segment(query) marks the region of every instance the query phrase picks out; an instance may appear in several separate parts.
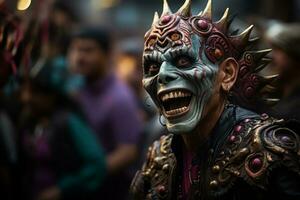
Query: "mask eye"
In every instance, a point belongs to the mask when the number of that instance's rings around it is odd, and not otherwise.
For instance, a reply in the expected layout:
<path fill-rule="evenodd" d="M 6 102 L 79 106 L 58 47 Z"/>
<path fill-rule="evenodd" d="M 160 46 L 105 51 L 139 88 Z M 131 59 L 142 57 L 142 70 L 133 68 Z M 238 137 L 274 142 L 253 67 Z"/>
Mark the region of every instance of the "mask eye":
<path fill-rule="evenodd" d="M 160 68 L 160 64 L 159 63 L 154 61 L 149 61 L 151 62 L 146 62 L 145 65 L 145 72 L 144 72 L 146 76 L 153 76 L 157 74 L 158 74 Z"/>
<path fill-rule="evenodd" d="M 192 58 L 191 58 L 187 56 L 179 56 L 175 58 L 175 65 L 179 68 L 187 68 L 191 66 L 193 62 Z"/>

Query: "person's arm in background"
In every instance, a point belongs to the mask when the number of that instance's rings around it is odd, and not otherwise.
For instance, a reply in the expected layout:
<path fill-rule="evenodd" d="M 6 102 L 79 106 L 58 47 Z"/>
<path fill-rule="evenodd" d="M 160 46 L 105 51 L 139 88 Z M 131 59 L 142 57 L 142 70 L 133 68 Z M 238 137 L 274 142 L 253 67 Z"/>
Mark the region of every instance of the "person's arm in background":
<path fill-rule="evenodd" d="M 119 99 L 116 104 L 113 108 L 111 115 L 111 119 L 113 124 L 113 129 L 114 137 L 116 137 L 117 145 L 116 149 L 107 155 L 107 169 L 109 174 L 113 174 L 118 172 L 124 169 L 132 164 L 137 160 L 138 156 L 138 142 L 140 141 L 142 129 L 142 122 L 139 118 L 137 106 L 135 105 L 133 100 L 129 99 Z"/>
<path fill-rule="evenodd" d="M 41 200 L 56 200 L 62 197 L 70 197 L 75 196 L 79 193 L 92 192 L 99 188 L 106 174 L 106 167 L 104 151 L 101 148 L 96 137 L 91 130 L 80 118 L 75 115 L 70 115 L 68 122 L 68 127 L 74 144 L 76 149 L 79 154 L 78 156 L 83 160 L 83 164 L 80 170 L 75 173 L 71 174 L 67 174 L 59 180 L 57 185 L 48 189 L 42 193 L 38 199 Z"/>
<path fill-rule="evenodd" d="M 136 145 L 130 144 L 121 144 L 117 146 L 117 147 L 114 151 L 107 156 L 107 169 L 109 174 L 113 174 L 116 173 L 129 166 L 137 159 L 138 153 L 138 149 Z"/>

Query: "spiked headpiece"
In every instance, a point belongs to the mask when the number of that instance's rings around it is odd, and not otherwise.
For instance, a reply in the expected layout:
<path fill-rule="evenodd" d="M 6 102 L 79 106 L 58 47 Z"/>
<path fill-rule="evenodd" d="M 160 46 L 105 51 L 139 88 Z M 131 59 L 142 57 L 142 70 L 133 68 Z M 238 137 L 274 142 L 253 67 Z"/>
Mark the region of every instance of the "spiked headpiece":
<path fill-rule="evenodd" d="M 270 49 L 261 50 L 257 51 L 251 50 L 253 44 L 257 39 L 250 39 L 250 35 L 253 29 L 253 25 L 250 26 L 240 34 L 236 35 L 229 34 L 229 27 L 232 20 L 229 19 L 229 9 L 227 8 L 219 21 L 215 22 L 212 21 L 212 0 L 209 0 L 204 10 L 196 15 L 192 15 L 191 10 L 191 0 L 186 0 L 177 12 L 173 13 L 168 5 L 167 0 L 163 0 L 163 11 L 160 17 L 157 12 L 155 12 L 152 26 L 145 36 L 145 52 L 155 50 L 163 52 L 172 47 L 191 44 L 191 36 L 195 34 L 200 37 L 200 52 L 204 52 L 209 61 L 213 63 L 219 63 L 228 57 L 232 57 L 239 63 L 239 72 L 237 80 L 231 92 L 232 93 L 231 100 L 240 105 L 247 107 L 256 107 L 258 103 L 269 103 L 271 104 L 279 100 L 266 97 L 275 92 L 275 88 L 272 84 L 278 75 L 264 77 L 257 74 L 268 65 L 271 60 L 265 56 L 272 50 Z"/>

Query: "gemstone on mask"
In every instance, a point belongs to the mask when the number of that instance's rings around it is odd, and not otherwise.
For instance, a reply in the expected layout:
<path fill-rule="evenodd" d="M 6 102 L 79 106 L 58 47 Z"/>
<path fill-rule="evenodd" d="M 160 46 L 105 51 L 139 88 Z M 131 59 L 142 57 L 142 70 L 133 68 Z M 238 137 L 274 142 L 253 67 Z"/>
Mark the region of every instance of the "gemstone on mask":
<path fill-rule="evenodd" d="M 197 23 L 198 27 L 202 30 L 200 31 L 206 31 L 209 27 L 208 23 L 204 20 L 199 20 Z"/>
<path fill-rule="evenodd" d="M 169 21 L 170 23 L 171 17 L 170 15 L 166 15 L 162 17 L 161 22 L 163 24 L 167 24 Z"/>
<path fill-rule="evenodd" d="M 223 57 L 223 52 L 218 48 L 216 48 L 214 52 L 214 55 L 217 60 L 218 60 Z"/>

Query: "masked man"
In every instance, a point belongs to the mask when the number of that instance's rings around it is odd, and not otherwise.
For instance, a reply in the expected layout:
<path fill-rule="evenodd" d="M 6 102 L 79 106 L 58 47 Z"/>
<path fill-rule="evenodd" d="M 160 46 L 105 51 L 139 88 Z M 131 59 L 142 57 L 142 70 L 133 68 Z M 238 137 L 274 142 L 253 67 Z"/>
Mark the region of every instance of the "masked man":
<path fill-rule="evenodd" d="M 260 115 L 240 107 L 260 106 L 267 102 L 273 102 L 275 99 L 265 99 L 266 95 L 275 90 L 272 86 L 275 76 L 263 77 L 257 74 L 271 60 L 266 57 L 270 50 L 255 51 L 250 48 L 254 40 L 250 40 L 251 26 L 239 35 L 234 35 L 228 31 L 230 23 L 228 17 L 228 8 L 220 20 L 216 22 L 212 22 L 211 0 L 209 0 L 205 9 L 197 15 L 192 15 L 190 9 L 191 1 L 187 0 L 177 12 L 173 14 L 165 0 L 162 16 L 155 15 L 151 29 L 146 33 L 143 60 L 143 83 L 145 88 L 155 102 L 170 133 L 154 143 L 149 149 L 147 160 L 141 170 L 137 172 L 131 187 L 131 191 L 136 199 L 220 199 L 224 200 L 255 199 L 300 199 L 300 171 L 299 124 L 293 121 L 278 120 L 264 114 Z"/>

